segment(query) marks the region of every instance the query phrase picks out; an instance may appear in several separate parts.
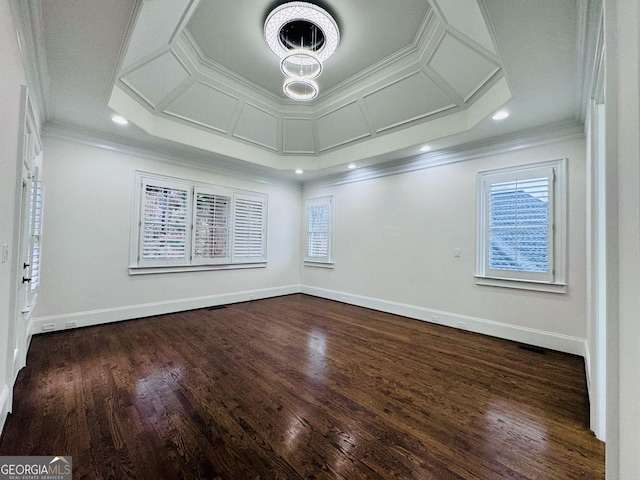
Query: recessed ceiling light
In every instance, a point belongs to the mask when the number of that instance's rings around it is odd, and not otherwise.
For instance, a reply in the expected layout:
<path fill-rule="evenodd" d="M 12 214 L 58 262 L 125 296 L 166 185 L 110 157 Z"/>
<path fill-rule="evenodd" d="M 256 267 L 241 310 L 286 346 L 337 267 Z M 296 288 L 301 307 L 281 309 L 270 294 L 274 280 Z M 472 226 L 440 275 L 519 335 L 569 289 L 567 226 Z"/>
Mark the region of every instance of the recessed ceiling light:
<path fill-rule="evenodd" d="M 299 175 L 304 173 L 305 172 L 301 169 L 299 168 L 295 170 L 295 173 Z"/>
<path fill-rule="evenodd" d="M 493 121 L 494 120 L 501 120 L 506 119 L 510 115 L 508 111 L 504 110 L 501 110 L 497 112 L 492 116 Z"/>
<path fill-rule="evenodd" d="M 422 152 L 427 152 L 431 150 L 431 147 L 429 145 L 425 145 L 420 148 L 421 153 Z"/>
<path fill-rule="evenodd" d="M 352 163 L 350 164 L 349 164 L 347 168 L 350 169 L 354 169 L 356 168 L 356 164 Z"/>
<path fill-rule="evenodd" d="M 127 119 L 119 115 L 113 115 L 112 117 L 112 121 L 117 124 L 122 125 L 126 125 L 129 123 Z"/>

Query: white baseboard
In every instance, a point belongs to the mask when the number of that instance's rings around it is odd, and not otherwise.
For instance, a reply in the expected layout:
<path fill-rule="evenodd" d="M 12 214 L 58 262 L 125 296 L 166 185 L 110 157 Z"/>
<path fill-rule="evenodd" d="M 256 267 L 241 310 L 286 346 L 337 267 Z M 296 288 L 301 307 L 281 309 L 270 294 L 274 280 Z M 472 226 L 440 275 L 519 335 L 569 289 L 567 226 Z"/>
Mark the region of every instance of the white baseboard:
<path fill-rule="evenodd" d="M 470 331 L 539 347 L 586 357 L 586 344 L 584 339 L 512 325 L 485 319 L 395 302 L 320 288 L 302 285 L 299 292 L 307 294 L 402 316 Z M 438 321 L 433 321 L 436 316 Z"/>
<path fill-rule="evenodd" d="M 10 394 L 12 389 L 6 384 L 0 393 L 0 434 L 2 433 L 7 417 L 10 412 L 11 406 L 11 401 Z"/>
<path fill-rule="evenodd" d="M 591 377 L 591 356 L 589 346 L 587 341 L 585 338 L 583 347 L 584 351 L 583 358 L 584 356 L 585 367 L 586 381 L 589 398 L 591 399 L 592 392 Z"/>
<path fill-rule="evenodd" d="M 302 285 L 290 285 L 280 287 L 193 298 L 120 307 L 35 318 L 30 321 L 30 335 L 53 331 L 82 327 L 163 314 L 272 297 L 297 293 L 303 293 L 411 318 L 461 329 L 531 345 L 582 356 L 586 359 L 588 352 L 586 343 L 584 339 L 484 319 L 407 304 L 315 287 Z M 587 378 L 589 378 L 589 365 L 587 364 Z"/>
<path fill-rule="evenodd" d="M 40 317 L 32 319 L 30 323 L 30 335 L 74 328 L 84 327 L 120 321 L 202 308 L 286 295 L 299 292 L 299 284 L 286 286 L 216 295 L 151 303 L 58 315 Z"/>

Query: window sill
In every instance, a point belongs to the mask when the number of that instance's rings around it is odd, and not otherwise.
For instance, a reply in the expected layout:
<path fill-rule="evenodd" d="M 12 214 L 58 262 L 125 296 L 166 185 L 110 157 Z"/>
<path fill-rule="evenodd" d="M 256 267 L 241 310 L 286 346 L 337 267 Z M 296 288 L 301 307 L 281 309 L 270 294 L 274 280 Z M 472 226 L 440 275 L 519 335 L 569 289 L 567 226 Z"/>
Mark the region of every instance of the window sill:
<path fill-rule="evenodd" d="M 227 270 L 261 268 L 266 268 L 266 262 L 257 262 L 255 263 L 243 263 L 235 264 L 213 265 L 190 265 L 168 266 L 129 266 L 129 275 L 161 274 L 168 273 L 176 273 L 191 272 L 206 271 Z"/>
<path fill-rule="evenodd" d="M 304 262 L 304 266 L 309 267 L 322 268 L 329 269 L 333 269 L 335 264 L 332 262 L 321 261 L 305 260 Z"/>
<path fill-rule="evenodd" d="M 528 290 L 551 293 L 566 294 L 567 283 L 548 283 L 511 279 L 502 279 L 478 276 L 477 275 L 475 281 L 476 285 L 497 287 Z"/>

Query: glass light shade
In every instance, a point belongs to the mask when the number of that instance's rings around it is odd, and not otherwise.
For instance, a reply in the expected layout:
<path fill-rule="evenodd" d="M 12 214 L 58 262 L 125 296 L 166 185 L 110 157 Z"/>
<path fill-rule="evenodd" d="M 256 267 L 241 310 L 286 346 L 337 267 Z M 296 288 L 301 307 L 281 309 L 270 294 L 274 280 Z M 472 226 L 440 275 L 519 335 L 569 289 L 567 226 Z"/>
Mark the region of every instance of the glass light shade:
<path fill-rule="evenodd" d="M 289 2 L 276 8 L 270 13 L 265 22 L 264 29 L 264 33 L 265 39 L 271 50 L 280 58 L 284 58 L 291 53 L 291 50 L 283 45 L 279 37 L 279 32 L 283 26 L 293 21 L 300 20 L 312 23 L 322 30 L 325 37 L 325 41 L 322 47 L 314 52 L 321 63 L 333 54 L 337 48 L 340 39 L 338 27 L 334 19 L 322 8 L 307 2 Z"/>
<path fill-rule="evenodd" d="M 302 101 L 308 101 L 313 99 L 318 95 L 319 91 L 318 84 L 309 78 L 301 77 L 296 77 L 292 78 L 287 78 L 284 83 L 283 88 L 285 94 L 292 99 Z"/>
<path fill-rule="evenodd" d="M 322 72 L 323 67 L 321 62 L 313 52 L 307 50 L 298 49 L 290 51 L 289 55 L 283 58 L 280 65 L 282 71 L 285 76 L 290 78 L 299 77 L 303 77 L 313 79 L 318 77 Z"/>

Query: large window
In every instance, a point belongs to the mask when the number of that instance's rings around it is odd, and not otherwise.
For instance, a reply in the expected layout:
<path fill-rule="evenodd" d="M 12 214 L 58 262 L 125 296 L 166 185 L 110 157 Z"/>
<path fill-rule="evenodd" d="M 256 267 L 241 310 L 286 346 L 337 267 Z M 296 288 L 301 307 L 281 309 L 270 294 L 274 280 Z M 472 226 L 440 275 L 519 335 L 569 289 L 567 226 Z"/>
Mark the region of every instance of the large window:
<path fill-rule="evenodd" d="M 328 266 L 332 265 L 332 248 L 333 240 L 332 236 L 333 228 L 333 196 L 327 196 L 316 198 L 308 199 L 306 203 L 307 231 L 307 240 L 305 260 L 305 264 L 312 265 Z"/>
<path fill-rule="evenodd" d="M 165 271 L 264 266 L 266 259 L 266 236 L 267 198 L 265 194 L 243 191 L 139 172 L 136 177 L 138 206 L 134 216 L 131 273 L 153 273 Z"/>
<path fill-rule="evenodd" d="M 535 284 L 564 285 L 565 233 L 566 229 L 565 212 L 565 160 L 559 160 L 521 167 L 479 172 L 478 177 L 478 254 L 477 278 L 521 282 L 520 286 L 528 283 L 535 289 Z"/>

